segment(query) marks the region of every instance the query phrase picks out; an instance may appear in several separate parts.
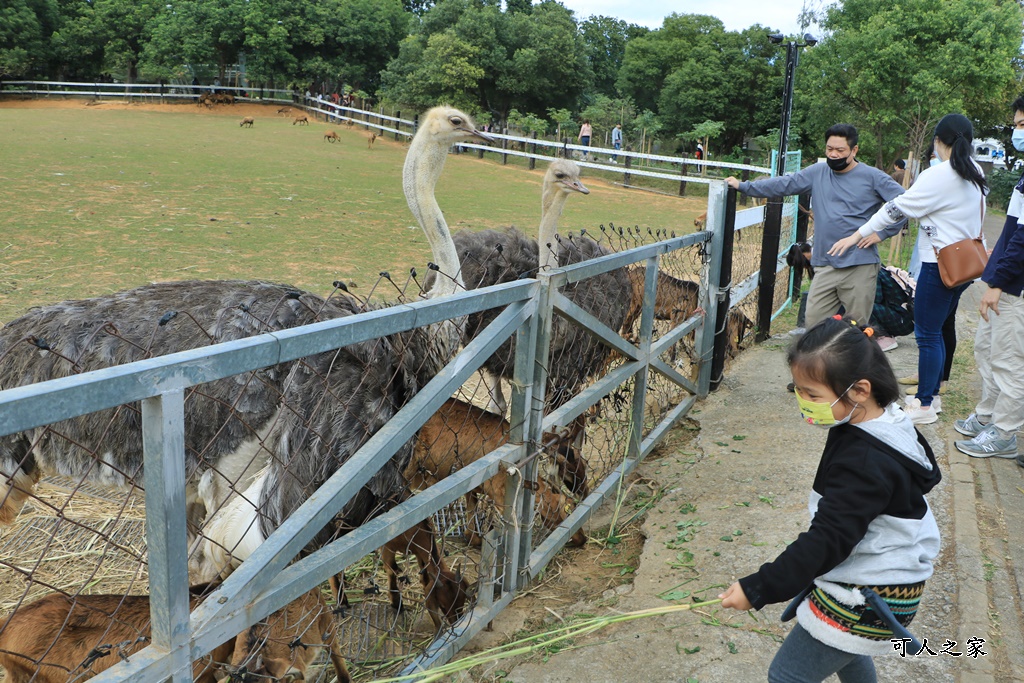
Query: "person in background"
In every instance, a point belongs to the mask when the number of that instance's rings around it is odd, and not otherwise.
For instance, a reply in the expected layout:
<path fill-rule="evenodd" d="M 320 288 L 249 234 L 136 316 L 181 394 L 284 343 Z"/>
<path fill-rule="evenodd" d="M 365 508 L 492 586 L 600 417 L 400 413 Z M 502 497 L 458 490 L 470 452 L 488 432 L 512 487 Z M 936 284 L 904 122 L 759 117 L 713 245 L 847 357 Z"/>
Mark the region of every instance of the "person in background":
<path fill-rule="evenodd" d="M 617 151 L 621 150 L 623 137 L 621 124 L 616 124 L 612 132 L 612 142 L 613 148 Z M 617 154 L 614 154 L 611 159 L 613 163 L 617 163 Z"/>
<path fill-rule="evenodd" d="M 871 248 L 881 240 L 880 233 L 891 224 L 915 217 L 920 223 L 919 235 L 922 264 L 915 291 L 914 310 L 915 335 L 919 348 L 918 371 L 920 379 L 916 396 L 907 399 L 905 410 L 915 424 L 935 423 L 942 408 L 938 395 L 946 356 L 942 328 L 949 316 L 954 315 L 960 298 L 970 282 L 950 288 L 944 284 L 939 273 L 937 253 L 940 249 L 961 240 L 976 238 L 981 234 L 984 215 L 984 201 L 987 185 L 982 169 L 973 161 L 973 127 L 969 119 L 960 114 L 947 114 L 935 127 L 933 140 L 936 153 L 943 163 L 924 170 L 907 192 L 889 201 L 852 235 L 836 242 L 828 252 L 837 257 L 856 247 Z"/>
<path fill-rule="evenodd" d="M 807 296 L 806 323 L 808 328 L 844 308 L 847 315 L 856 321 L 869 322 L 874 303 L 880 260 L 875 246 L 837 256 L 828 252 L 832 244 L 856 231 L 882 204 L 900 195 L 904 189 L 884 172 L 856 161 L 858 133 L 853 125 L 836 123 L 824 132 L 826 163 L 817 163 L 785 176 L 740 182 L 734 176 L 726 179 L 730 186 L 753 197 L 779 197 L 811 192 L 815 219 L 815 232 L 811 260 L 816 272 Z M 896 223 L 883 233 L 887 237 L 897 234 L 905 224 L 905 220 Z"/>
<path fill-rule="evenodd" d="M 578 135 L 578 140 L 581 145 L 589 148 L 592 136 L 592 127 L 589 119 L 584 119 Z M 588 160 L 589 156 L 589 151 L 584 151 L 583 158 Z"/>
<path fill-rule="evenodd" d="M 698 160 L 703 160 L 705 152 L 702 143 L 697 142 L 696 149 L 694 154 L 694 158 Z"/>
<path fill-rule="evenodd" d="M 893 170 L 890 175 L 898 184 L 902 186 L 904 182 L 906 163 L 904 159 L 897 159 L 893 165 Z"/>
<path fill-rule="evenodd" d="M 769 666 L 768 681 L 818 683 L 837 673 L 841 683 L 877 683 L 873 656 L 896 656 L 891 639 L 909 636 L 905 628 L 914 617 L 940 547 L 939 529 L 925 497 L 942 479 L 932 448 L 897 405 L 900 393 L 890 364 L 871 336 L 871 330 L 837 317 L 821 321 L 795 342 L 787 356 L 801 413 L 807 423 L 829 430 L 809 498 L 811 524 L 775 560 L 761 565 L 758 571 L 740 579 L 721 594 L 723 608 L 747 610 L 794 599 L 782 618 L 787 621 L 795 611 L 797 621 Z"/>
<path fill-rule="evenodd" d="M 957 449 L 973 457 L 1016 458 L 1017 464 L 1024 467 L 1024 456 L 1018 454 L 1016 433 L 1024 423 L 1024 297 L 1024 188 L 1023 176 L 1012 192 L 1003 229 L 981 278 L 988 286 L 980 301 L 980 319 L 975 341 L 975 359 L 982 382 L 981 398 L 970 417 L 954 422 L 956 431 L 971 438 L 954 443 Z M 1012 144 L 1017 151 L 1024 151 L 1024 96 L 1013 102 L 1013 123 Z"/>
<path fill-rule="evenodd" d="M 955 323 L 956 310 L 953 310 L 942 325 L 942 335 L 945 354 L 942 377 L 940 382 L 939 395 L 944 394 L 951 375 L 953 360 L 957 344 L 957 339 Z M 915 282 L 920 275 L 921 267 L 920 251 L 922 238 L 920 232 L 911 254 L 908 272 Z M 928 167 L 934 167 L 942 162 L 935 155 L 933 143 L 929 143 L 923 156 L 929 160 Z M 898 382 L 902 385 L 916 387 L 919 383 L 919 374 L 914 374 L 899 378 Z"/>

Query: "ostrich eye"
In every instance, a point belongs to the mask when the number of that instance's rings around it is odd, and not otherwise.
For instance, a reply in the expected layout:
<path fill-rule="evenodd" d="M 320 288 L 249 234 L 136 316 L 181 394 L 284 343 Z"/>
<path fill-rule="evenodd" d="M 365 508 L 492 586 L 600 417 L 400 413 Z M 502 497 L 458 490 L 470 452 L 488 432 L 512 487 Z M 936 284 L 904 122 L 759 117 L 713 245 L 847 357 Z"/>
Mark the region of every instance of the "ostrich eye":
<path fill-rule="evenodd" d="M 450 123 L 455 126 L 460 126 L 463 124 L 463 120 L 461 118 L 457 117 L 450 117 Z"/>
<path fill-rule="evenodd" d="M 563 179 L 566 177 L 564 173 L 563 173 L 560 172 L 555 174 L 557 179 Z"/>

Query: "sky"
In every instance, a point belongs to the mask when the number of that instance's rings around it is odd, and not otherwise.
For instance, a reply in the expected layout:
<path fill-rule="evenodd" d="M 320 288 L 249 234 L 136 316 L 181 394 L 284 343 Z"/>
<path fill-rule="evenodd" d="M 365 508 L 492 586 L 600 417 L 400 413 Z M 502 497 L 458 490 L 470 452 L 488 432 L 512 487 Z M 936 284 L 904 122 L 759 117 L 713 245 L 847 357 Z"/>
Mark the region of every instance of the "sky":
<path fill-rule="evenodd" d="M 714 2 L 707 0 L 561 0 L 562 4 L 575 12 L 578 20 L 593 15 L 605 15 L 653 28 L 660 27 L 665 16 L 674 12 L 682 14 L 704 14 L 718 17 L 728 30 L 742 30 L 756 23 L 794 35 L 799 31 L 798 16 L 806 0 L 719 0 Z M 825 3 L 819 1 L 810 0 L 806 3 L 814 8 Z"/>

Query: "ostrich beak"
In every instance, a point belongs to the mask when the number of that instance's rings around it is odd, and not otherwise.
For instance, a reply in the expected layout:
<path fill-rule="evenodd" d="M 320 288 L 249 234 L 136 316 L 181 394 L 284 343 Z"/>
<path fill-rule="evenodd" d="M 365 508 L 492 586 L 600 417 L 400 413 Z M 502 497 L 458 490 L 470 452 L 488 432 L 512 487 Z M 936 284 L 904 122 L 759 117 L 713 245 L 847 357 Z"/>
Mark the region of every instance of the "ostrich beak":
<path fill-rule="evenodd" d="M 586 195 L 590 193 L 589 189 L 583 185 L 581 181 L 577 180 L 563 180 L 562 182 L 564 186 L 570 190 Z"/>
<path fill-rule="evenodd" d="M 459 130 L 472 138 L 476 138 L 484 142 L 489 143 L 495 142 L 495 139 L 487 134 L 480 131 L 474 128 L 460 128 Z"/>

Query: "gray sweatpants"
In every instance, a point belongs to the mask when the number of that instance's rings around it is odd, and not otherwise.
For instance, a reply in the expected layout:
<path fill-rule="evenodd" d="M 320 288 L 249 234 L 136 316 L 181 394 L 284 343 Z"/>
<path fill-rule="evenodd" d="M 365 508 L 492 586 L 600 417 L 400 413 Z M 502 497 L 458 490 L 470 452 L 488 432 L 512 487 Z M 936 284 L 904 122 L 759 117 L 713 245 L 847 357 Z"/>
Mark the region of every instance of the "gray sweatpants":
<path fill-rule="evenodd" d="M 847 653 L 822 643 L 811 636 L 797 623 L 787 637 L 772 662 L 768 674 L 768 683 L 820 683 L 836 673 L 841 683 L 877 683 L 877 677 L 873 661 L 870 656 Z"/>

